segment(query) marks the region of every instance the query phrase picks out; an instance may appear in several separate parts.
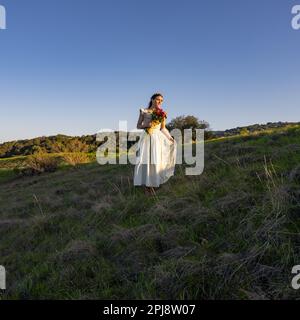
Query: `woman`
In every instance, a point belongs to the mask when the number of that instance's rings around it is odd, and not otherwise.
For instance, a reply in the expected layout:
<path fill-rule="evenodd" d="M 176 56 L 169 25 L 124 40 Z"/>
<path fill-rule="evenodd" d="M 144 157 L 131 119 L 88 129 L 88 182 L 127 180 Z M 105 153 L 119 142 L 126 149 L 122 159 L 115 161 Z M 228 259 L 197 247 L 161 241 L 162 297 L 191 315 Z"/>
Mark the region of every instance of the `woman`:
<path fill-rule="evenodd" d="M 163 96 L 159 93 L 155 93 L 151 98 L 147 109 L 140 108 L 140 115 L 137 124 L 137 129 L 144 129 L 137 146 L 138 152 L 137 159 L 134 171 L 134 186 L 144 185 L 146 195 L 150 193 L 155 194 L 154 187 L 158 188 L 162 184 L 166 182 L 174 173 L 176 158 L 177 144 L 175 139 L 170 134 L 166 126 L 166 117 L 158 124 L 151 121 L 151 115 L 155 109 L 160 109 L 163 101 Z M 151 128 L 147 134 L 147 128 Z"/>

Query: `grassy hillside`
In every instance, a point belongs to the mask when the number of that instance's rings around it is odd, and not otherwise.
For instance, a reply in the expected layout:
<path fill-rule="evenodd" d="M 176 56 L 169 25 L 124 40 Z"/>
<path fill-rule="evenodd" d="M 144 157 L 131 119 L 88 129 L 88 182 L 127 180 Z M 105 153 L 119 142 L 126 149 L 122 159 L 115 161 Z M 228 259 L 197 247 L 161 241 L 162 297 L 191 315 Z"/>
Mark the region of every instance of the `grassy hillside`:
<path fill-rule="evenodd" d="M 65 167 L 53 173 L 45 173 L 38 176 L 16 177 L 10 168 L 0 170 L 2 178 L 0 186 L 0 264 L 5 266 L 7 271 L 7 291 L 1 295 L 2 299 L 237 299 L 296 299 L 299 293 L 291 288 L 291 268 L 300 262 L 299 242 L 300 184 L 300 125 L 258 135 L 239 136 L 211 141 L 205 144 L 205 168 L 203 174 L 196 176 L 185 176 L 184 171 L 185 165 L 176 165 L 176 175 L 158 189 L 157 197 L 146 197 L 140 188 L 132 187 L 133 165 L 100 165 L 96 163 L 88 163 L 77 168 Z"/>

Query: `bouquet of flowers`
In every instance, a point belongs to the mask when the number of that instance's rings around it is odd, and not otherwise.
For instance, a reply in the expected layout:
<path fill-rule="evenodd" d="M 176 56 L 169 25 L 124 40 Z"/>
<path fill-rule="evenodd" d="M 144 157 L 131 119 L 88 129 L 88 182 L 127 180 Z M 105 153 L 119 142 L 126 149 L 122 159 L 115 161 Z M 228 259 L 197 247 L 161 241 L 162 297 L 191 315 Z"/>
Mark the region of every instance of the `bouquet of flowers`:
<path fill-rule="evenodd" d="M 167 114 L 164 110 L 160 108 L 155 108 L 157 109 L 154 109 L 151 116 L 152 116 L 151 127 L 145 129 L 148 134 L 151 134 L 153 130 L 153 128 L 157 126 L 159 123 L 163 122 L 164 119 L 167 118 Z"/>

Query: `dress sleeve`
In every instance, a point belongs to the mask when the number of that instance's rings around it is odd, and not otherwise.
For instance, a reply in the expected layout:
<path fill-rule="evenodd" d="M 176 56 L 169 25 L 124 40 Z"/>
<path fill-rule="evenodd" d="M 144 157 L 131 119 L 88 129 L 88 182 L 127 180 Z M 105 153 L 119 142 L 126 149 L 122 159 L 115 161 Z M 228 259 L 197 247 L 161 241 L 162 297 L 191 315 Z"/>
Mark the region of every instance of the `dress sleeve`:
<path fill-rule="evenodd" d="M 143 126 L 143 119 L 144 117 L 143 110 L 144 109 L 140 108 L 140 112 L 138 121 L 137 122 L 137 129 L 141 129 L 145 128 Z"/>

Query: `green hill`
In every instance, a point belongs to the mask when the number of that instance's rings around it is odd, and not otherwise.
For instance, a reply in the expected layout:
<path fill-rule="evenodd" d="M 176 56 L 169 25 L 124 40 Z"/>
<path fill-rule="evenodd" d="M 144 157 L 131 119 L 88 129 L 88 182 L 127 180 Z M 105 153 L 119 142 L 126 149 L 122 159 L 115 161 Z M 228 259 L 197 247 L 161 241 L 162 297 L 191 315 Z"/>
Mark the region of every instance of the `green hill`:
<path fill-rule="evenodd" d="M 0 174 L 5 177 L 0 184 L 0 264 L 5 266 L 7 274 L 7 290 L 0 295 L 1 299 L 288 299 L 297 299 L 298 292 L 291 288 L 292 267 L 300 263 L 299 241 L 300 183 L 300 125 L 292 127 L 282 127 L 272 132 L 212 140 L 205 144 L 205 170 L 200 176 L 186 176 L 184 172 L 185 164 L 176 166 L 175 176 L 159 188 L 156 197 L 146 197 L 140 188 L 133 188 L 133 165 L 100 165 L 94 162 L 75 167 L 65 167 L 53 172 L 35 176 L 17 177 L 8 169 Z"/>

